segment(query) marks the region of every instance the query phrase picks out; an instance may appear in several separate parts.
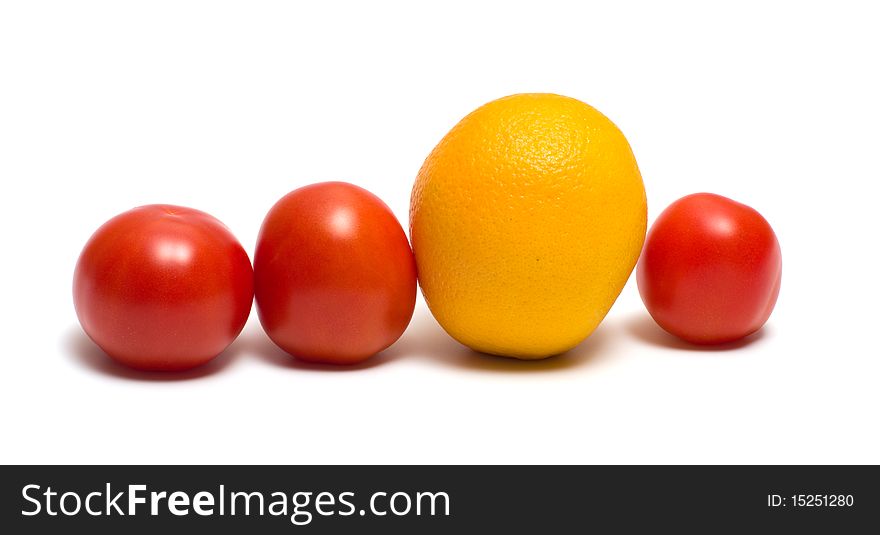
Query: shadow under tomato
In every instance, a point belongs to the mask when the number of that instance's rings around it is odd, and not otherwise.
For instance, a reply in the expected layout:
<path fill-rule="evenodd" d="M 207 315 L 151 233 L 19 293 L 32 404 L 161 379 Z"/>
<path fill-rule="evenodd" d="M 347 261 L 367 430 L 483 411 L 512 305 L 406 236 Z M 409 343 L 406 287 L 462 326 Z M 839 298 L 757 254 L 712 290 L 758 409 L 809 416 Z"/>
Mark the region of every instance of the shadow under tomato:
<path fill-rule="evenodd" d="M 475 351 L 459 343 L 445 332 L 427 310 L 420 309 L 402 338 L 385 352 L 410 358 L 423 358 L 439 364 L 477 372 L 523 373 L 537 373 L 559 371 L 586 365 L 596 361 L 607 347 L 612 329 L 602 325 L 586 340 L 568 352 L 541 360 L 522 360 L 497 356 Z"/>
<path fill-rule="evenodd" d="M 143 381 L 167 382 L 193 380 L 216 374 L 226 368 L 243 353 L 244 348 L 237 340 L 219 355 L 207 363 L 192 369 L 178 372 L 160 372 L 144 371 L 131 368 L 117 362 L 110 357 L 101 349 L 79 328 L 72 328 L 63 341 L 63 346 L 65 353 L 71 356 L 79 364 L 95 372 L 120 379 Z"/>
<path fill-rule="evenodd" d="M 625 323 L 626 331 L 640 341 L 647 344 L 671 349 L 698 352 L 724 352 L 738 349 L 755 344 L 767 336 L 768 330 L 767 326 L 744 338 L 733 342 L 715 345 L 701 345 L 689 343 L 670 334 L 663 329 L 646 313 L 640 313 L 632 316 Z"/>

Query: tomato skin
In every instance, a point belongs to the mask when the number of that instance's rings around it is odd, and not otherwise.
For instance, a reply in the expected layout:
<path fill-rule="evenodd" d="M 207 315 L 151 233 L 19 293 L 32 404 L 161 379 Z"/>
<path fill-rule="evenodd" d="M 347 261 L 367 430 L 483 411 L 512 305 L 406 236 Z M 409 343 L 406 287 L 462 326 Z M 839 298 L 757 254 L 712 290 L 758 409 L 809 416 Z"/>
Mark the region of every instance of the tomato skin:
<path fill-rule="evenodd" d="M 769 318 L 775 306 L 781 285 L 782 263 L 781 250 L 776 236 L 768 222 L 754 209 L 719 195 L 699 193 L 684 197 L 673 203 L 658 217 L 648 234 L 637 271 L 637 277 L 640 294 L 650 314 L 661 327 L 673 335 L 695 344 L 720 344 L 734 341 L 758 331 Z"/>
<path fill-rule="evenodd" d="M 292 355 L 306 361 L 334 364 L 352 364 L 360 362 L 391 345 L 403 334 L 413 314 L 416 292 L 416 270 L 414 257 L 405 233 L 390 209 L 377 197 L 362 188 L 344 182 L 325 182 L 299 188 L 280 199 L 268 213 L 260 230 L 254 259 L 256 304 L 260 320 L 269 337 L 280 347 Z"/>
<path fill-rule="evenodd" d="M 110 219 L 95 232 L 85 246 L 76 265 L 73 288 L 74 304 L 78 318 L 87 335 L 112 358 L 133 368 L 151 371 L 181 371 L 206 363 L 222 352 L 240 333 L 249 315 L 253 300 L 253 271 L 247 254 L 238 241 L 220 221 L 201 211 L 170 205 L 149 205 L 133 209 Z"/>

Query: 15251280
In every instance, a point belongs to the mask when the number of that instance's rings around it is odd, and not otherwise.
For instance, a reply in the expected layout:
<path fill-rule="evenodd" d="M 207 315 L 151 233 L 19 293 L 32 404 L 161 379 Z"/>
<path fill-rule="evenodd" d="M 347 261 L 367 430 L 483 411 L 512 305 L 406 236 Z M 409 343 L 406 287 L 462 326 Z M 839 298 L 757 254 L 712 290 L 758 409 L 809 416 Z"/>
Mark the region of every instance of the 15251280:
<path fill-rule="evenodd" d="M 853 495 L 847 494 L 795 494 L 790 497 L 792 507 L 852 507 L 854 503 L 854 499 Z"/>

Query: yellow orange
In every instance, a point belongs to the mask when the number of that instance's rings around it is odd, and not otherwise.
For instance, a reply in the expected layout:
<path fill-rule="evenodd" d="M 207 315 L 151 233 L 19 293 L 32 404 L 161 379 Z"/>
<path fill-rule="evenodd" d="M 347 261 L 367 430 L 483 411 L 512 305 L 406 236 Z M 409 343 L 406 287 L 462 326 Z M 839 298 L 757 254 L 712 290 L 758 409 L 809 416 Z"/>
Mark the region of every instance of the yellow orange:
<path fill-rule="evenodd" d="M 525 359 L 543 358 L 570 350 L 591 334 L 607 314 L 634 268 L 645 238 L 647 211 L 643 182 L 629 144 L 619 129 L 596 109 L 580 101 L 555 94 L 516 94 L 487 103 L 462 119 L 430 153 L 419 172 L 411 195 L 410 228 L 421 288 L 432 313 L 443 328 L 458 341 L 478 351 Z"/>

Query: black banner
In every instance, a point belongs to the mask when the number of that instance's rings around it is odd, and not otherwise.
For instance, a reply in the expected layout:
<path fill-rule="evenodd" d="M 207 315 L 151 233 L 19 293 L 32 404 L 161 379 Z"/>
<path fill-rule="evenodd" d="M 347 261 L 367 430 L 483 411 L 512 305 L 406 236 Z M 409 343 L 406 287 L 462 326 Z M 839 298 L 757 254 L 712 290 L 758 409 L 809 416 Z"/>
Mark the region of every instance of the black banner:
<path fill-rule="evenodd" d="M 243 532 L 264 533 L 339 533 L 343 532 L 420 533 L 470 532 L 483 528 L 495 533 L 629 532 L 648 529 L 659 532 L 690 533 L 789 531 L 843 533 L 876 532 L 880 527 L 880 467 L 643 466 L 217 466 L 8 466 L 0 468 L 3 533 L 157 533 Z"/>

